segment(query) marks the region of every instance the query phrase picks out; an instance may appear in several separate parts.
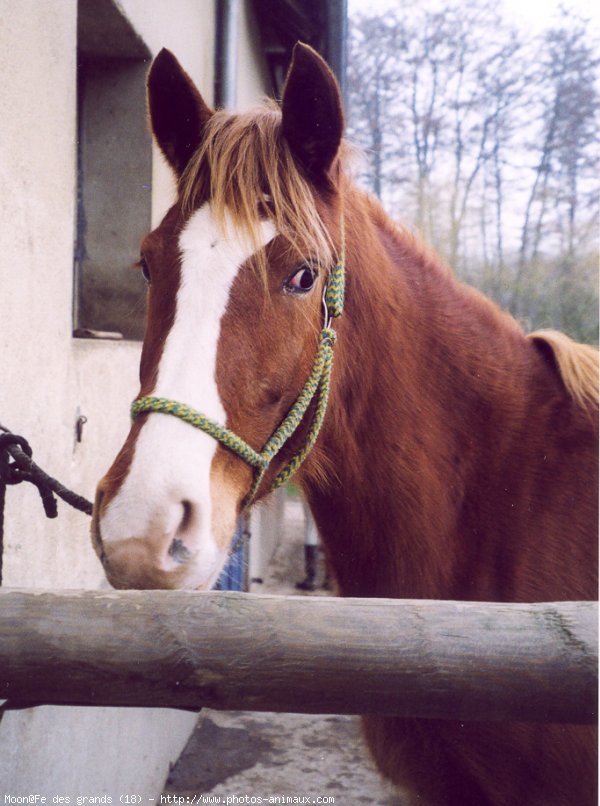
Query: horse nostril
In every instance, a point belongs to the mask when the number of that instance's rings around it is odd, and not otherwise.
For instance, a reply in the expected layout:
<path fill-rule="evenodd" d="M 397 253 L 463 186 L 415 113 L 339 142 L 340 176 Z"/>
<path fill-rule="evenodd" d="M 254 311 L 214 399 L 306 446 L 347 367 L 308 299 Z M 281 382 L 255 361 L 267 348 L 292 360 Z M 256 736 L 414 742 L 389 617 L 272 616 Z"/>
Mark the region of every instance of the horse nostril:
<path fill-rule="evenodd" d="M 194 508 L 192 504 L 189 500 L 181 500 L 182 511 L 183 510 L 180 522 L 175 534 L 180 536 L 174 538 L 171 543 L 168 550 L 168 555 L 178 563 L 183 564 L 189 562 L 192 557 L 192 553 L 187 547 L 185 543 L 185 536 L 192 525 L 194 516 Z"/>
<path fill-rule="evenodd" d="M 172 542 L 168 550 L 168 555 L 174 559 L 177 563 L 182 564 L 188 563 L 192 556 L 192 554 L 184 544 L 182 540 L 176 538 Z"/>
<path fill-rule="evenodd" d="M 184 499 L 181 503 L 183 508 L 183 513 L 180 524 L 178 530 L 180 534 L 186 532 L 191 523 L 193 511 L 193 507 L 190 501 Z"/>

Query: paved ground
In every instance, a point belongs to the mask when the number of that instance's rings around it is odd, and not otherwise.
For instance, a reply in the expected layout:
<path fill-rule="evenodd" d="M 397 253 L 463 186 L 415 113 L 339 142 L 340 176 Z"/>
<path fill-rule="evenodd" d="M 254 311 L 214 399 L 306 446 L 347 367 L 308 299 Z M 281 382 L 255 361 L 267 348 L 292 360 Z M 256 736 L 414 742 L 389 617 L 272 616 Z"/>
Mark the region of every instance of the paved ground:
<path fill-rule="evenodd" d="M 308 797 L 313 804 L 317 797 L 332 796 L 337 806 L 404 806 L 403 802 L 379 777 L 368 758 L 360 740 L 357 722 L 346 717 L 318 717 L 302 715 L 228 712 L 209 712 L 203 719 L 184 753 L 172 771 L 165 793 L 183 795 L 191 799 L 194 794 L 206 794 L 205 802 L 226 803 L 228 797 L 253 798 L 262 797 L 265 803 L 270 796 Z M 210 801 L 209 796 L 222 799 Z"/>
<path fill-rule="evenodd" d="M 243 803 L 260 803 L 259 796 L 265 803 L 270 795 L 300 798 L 334 797 L 335 806 L 406 806 L 407 802 L 379 777 L 362 743 L 359 720 L 353 717 L 241 712 L 221 712 L 206 710 L 201 717 L 195 732 L 182 755 L 172 770 L 164 794 L 179 795 L 191 799 L 196 795 L 195 803 Z M 306 595 L 295 590 L 295 582 L 304 577 L 303 554 L 303 515 L 300 503 L 292 502 L 286 508 L 286 529 L 272 559 L 268 576 L 260 586 L 253 586 L 253 590 L 272 593 Z M 321 566 L 318 580 L 323 580 L 324 570 Z"/>

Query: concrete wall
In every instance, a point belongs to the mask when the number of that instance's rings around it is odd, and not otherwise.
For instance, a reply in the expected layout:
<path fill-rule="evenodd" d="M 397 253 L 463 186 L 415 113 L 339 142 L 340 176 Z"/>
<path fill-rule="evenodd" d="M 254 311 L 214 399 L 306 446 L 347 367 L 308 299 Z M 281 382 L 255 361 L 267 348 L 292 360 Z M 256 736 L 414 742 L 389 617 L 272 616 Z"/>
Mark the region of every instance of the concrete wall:
<path fill-rule="evenodd" d="M 76 223 L 76 74 L 77 0 L 0 0 L 0 228 L 3 236 L 0 257 L 0 423 L 30 440 L 38 464 L 82 495 L 92 499 L 97 480 L 107 469 L 128 431 L 128 403 L 136 393 L 140 344 L 136 342 L 85 341 L 72 338 L 73 254 Z M 168 711 L 44 707 L 5 714 L 0 723 L 0 796 L 38 793 L 48 796 L 110 795 L 116 803 L 120 795 L 137 794 L 146 799 L 159 795 L 171 761 L 177 757 L 195 723 L 195 715 Z M 25 484 L 7 489 L 4 531 L 4 585 L 13 587 L 94 588 L 107 586 L 89 541 L 89 519 L 61 503 L 57 520 L 45 520 L 36 490 Z M 209 100 L 213 95 L 214 0 L 120 0 L 118 4 L 153 54 L 164 45 L 172 49 Z M 245 29 L 240 40 L 244 70 L 238 96 L 241 106 L 254 102 L 263 92 L 260 62 L 249 52 L 256 45 Z M 159 154 L 153 151 L 152 218 L 156 224 L 172 200 L 173 181 Z M 75 423 L 80 413 L 87 417 L 81 444 L 75 441 Z M 248 25 L 246 8 L 239 25 Z"/>

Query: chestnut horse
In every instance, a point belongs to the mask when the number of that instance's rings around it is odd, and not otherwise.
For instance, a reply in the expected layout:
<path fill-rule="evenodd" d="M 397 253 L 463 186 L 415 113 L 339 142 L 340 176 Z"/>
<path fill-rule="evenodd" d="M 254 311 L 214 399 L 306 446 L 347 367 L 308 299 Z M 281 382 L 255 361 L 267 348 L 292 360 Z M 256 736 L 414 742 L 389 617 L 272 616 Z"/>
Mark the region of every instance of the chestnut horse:
<path fill-rule="evenodd" d="M 377 202 L 354 186 L 345 168 L 349 149 L 342 140 L 343 115 L 337 82 L 323 60 L 308 47 L 297 45 L 281 103 L 238 115 L 210 109 L 171 53 L 163 50 L 153 63 L 147 84 L 153 135 L 178 180 L 178 198 L 158 228 L 143 240 L 140 265 L 149 285 L 149 308 L 140 369 L 141 388 L 130 435 L 97 490 L 92 539 L 110 582 L 117 588 L 210 588 L 224 565 L 240 509 L 267 494 L 275 478 L 285 478 L 305 458 L 296 475 L 311 507 L 342 595 L 521 602 L 596 599 L 597 455 L 597 353 L 553 331 L 526 336 L 514 320 L 473 289 L 463 286 L 432 252 L 389 220 Z M 381 772 L 410 791 L 416 802 L 465 806 L 587 806 L 596 802 L 594 729 L 586 726 L 417 720 L 374 716 L 364 718 L 366 737 Z M 261 450 L 275 431 L 279 436 L 267 462 Z M 315 382 L 307 399 L 305 384 L 309 376 Z"/>

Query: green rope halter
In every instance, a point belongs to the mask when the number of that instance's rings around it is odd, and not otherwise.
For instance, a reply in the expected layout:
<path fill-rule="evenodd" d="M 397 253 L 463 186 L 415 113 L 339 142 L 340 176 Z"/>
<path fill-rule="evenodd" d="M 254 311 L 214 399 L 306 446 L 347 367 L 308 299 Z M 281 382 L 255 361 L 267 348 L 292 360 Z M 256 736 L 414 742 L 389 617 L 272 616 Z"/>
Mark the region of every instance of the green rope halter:
<path fill-rule="evenodd" d="M 316 397 L 316 404 L 312 421 L 304 445 L 275 477 L 269 491 L 274 490 L 283 485 L 303 463 L 316 441 L 324 419 L 328 401 L 333 360 L 333 349 L 337 335 L 331 326 L 331 320 L 340 316 L 343 311 L 345 284 L 345 247 L 344 228 L 342 219 L 342 243 L 338 260 L 329 277 L 323 295 L 325 319 L 313 368 L 302 390 L 286 416 L 259 452 L 255 451 L 248 443 L 228 428 L 185 404 L 162 397 L 145 396 L 134 401 L 131 407 L 132 419 L 145 412 L 155 412 L 173 415 L 208 434 L 236 454 L 255 469 L 253 484 L 244 502 L 244 508 L 248 507 L 254 499 L 264 476 L 271 462 L 298 428 L 312 400 Z"/>

